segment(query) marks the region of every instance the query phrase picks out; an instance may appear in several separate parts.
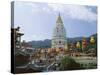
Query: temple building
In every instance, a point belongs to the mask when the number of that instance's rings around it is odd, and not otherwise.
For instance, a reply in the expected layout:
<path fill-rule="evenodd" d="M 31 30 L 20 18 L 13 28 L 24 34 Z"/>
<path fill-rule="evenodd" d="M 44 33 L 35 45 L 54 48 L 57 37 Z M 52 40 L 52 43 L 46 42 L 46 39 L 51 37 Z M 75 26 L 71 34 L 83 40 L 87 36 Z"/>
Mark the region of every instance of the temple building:
<path fill-rule="evenodd" d="M 12 49 L 14 49 L 14 51 L 19 50 L 21 50 L 21 36 L 25 35 L 22 33 L 20 33 L 20 27 L 14 28 L 12 26 L 11 31 L 11 43 L 12 47 L 11 45 Z"/>
<path fill-rule="evenodd" d="M 63 22 L 61 18 L 60 14 L 59 14 L 56 21 L 56 26 L 54 27 L 52 39 L 52 48 L 61 48 L 65 49 L 66 45 L 67 45 L 66 35 L 66 31 L 64 27 Z"/>

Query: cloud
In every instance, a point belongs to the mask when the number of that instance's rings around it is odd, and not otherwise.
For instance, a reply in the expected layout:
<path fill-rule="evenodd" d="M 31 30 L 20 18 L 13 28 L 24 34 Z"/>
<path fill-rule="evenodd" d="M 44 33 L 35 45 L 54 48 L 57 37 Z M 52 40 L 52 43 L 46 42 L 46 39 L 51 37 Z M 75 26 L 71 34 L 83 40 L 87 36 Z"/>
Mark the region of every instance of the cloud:
<path fill-rule="evenodd" d="M 97 19 L 97 14 L 93 12 L 88 8 L 86 6 L 80 5 L 68 5 L 54 4 L 48 4 L 48 7 L 52 9 L 52 11 L 56 12 L 57 14 L 59 12 L 63 14 L 69 18 L 81 20 L 88 21 L 89 22 L 98 20 Z"/>
<path fill-rule="evenodd" d="M 89 8 L 85 6 L 81 5 L 70 5 L 66 4 L 68 5 L 62 4 L 48 4 L 34 3 L 28 2 L 30 3 L 22 3 L 26 6 L 31 7 L 32 14 L 33 13 L 44 12 L 49 14 L 53 13 L 51 14 L 58 14 L 59 12 L 65 16 L 67 18 L 81 20 L 89 22 L 96 21 L 97 19 L 97 14 L 95 13 L 90 9 L 92 9 L 91 5 Z"/>
<path fill-rule="evenodd" d="M 42 8 L 42 9 L 44 12 L 51 13 L 51 10 L 49 8 L 45 7 Z"/>

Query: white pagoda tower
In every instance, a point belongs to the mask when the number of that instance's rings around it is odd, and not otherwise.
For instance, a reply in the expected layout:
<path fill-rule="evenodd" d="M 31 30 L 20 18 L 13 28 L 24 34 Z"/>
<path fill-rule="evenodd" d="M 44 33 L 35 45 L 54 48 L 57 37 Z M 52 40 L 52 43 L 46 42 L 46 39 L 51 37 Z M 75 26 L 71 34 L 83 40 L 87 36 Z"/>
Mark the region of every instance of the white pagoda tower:
<path fill-rule="evenodd" d="M 65 48 L 67 44 L 66 35 L 66 31 L 64 27 L 63 22 L 61 18 L 60 14 L 59 14 L 56 21 L 56 25 L 53 31 L 52 42 L 52 48 L 63 48 L 64 49 Z"/>

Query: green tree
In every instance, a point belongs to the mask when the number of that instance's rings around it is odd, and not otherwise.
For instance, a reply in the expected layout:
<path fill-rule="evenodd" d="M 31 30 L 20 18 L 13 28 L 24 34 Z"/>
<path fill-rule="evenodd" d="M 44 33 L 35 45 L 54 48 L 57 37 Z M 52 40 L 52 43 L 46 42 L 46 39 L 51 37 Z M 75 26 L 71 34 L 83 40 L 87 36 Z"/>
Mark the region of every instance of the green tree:
<path fill-rule="evenodd" d="M 71 70 L 82 69 L 82 68 L 79 63 L 76 63 L 75 60 L 70 57 L 65 57 L 63 58 L 62 59 L 60 65 L 60 70 Z"/>

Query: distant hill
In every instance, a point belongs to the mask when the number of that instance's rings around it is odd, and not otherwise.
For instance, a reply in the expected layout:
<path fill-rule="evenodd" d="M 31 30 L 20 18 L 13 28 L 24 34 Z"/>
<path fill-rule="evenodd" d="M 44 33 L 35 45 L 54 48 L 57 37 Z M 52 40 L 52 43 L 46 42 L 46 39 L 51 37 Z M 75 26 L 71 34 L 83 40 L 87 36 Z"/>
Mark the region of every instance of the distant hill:
<path fill-rule="evenodd" d="M 27 43 L 30 45 L 32 45 L 33 48 L 50 48 L 51 46 L 51 40 L 47 39 L 45 40 L 41 41 L 43 40 L 35 41 L 31 41 Z"/>
<path fill-rule="evenodd" d="M 74 38 L 67 38 L 68 43 L 74 42 L 72 43 L 74 43 L 78 41 L 81 41 L 83 37 L 76 37 Z M 97 34 L 93 34 L 93 35 L 90 35 L 89 37 L 85 37 L 89 43 L 90 39 L 91 36 L 93 36 L 96 40 L 97 42 Z"/>
<path fill-rule="evenodd" d="M 50 39 L 46 39 L 46 40 L 41 41 L 43 40 L 35 41 L 26 42 L 30 45 L 32 45 L 33 48 L 50 48 L 51 46 L 51 40 Z M 81 41 L 82 39 L 82 37 L 76 37 L 74 38 L 67 38 L 67 42 L 70 43 L 76 43 L 77 41 Z M 86 37 L 87 41 L 89 42 L 91 36 L 95 36 L 94 37 L 96 40 L 97 42 L 97 34 L 94 34 L 88 37 Z"/>

